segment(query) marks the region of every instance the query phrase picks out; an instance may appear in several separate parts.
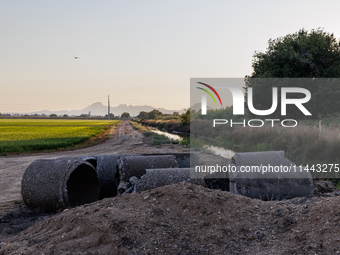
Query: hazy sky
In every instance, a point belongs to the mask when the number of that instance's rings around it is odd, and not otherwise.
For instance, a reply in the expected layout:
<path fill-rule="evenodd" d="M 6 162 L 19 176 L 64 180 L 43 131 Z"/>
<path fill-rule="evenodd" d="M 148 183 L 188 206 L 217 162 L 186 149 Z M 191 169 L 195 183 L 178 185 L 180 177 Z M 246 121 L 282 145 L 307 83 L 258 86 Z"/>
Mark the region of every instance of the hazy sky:
<path fill-rule="evenodd" d="M 311 29 L 320 27 L 340 38 L 340 1 L 336 0 L 254 1 L 212 1 L 184 0 L 158 1 L 144 0 L 128 1 L 98 0 L 61 1 L 44 0 L 38 1 L 13 1 L 0 0 L 0 112 L 29 112 L 41 110 L 65 110 L 81 109 L 95 102 L 101 102 L 107 106 L 107 94 L 111 96 L 111 107 L 123 103 L 134 105 L 148 105 L 170 109 L 181 109 L 189 106 L 189 86 L 191 77 L 243 77 L 252 71 L 251 64 L 254 51 L 265 51 L 269 38 L 275 38 L 296 32 L 301 28 Z M 74 55 L 80 58 L 75 60 Z"/>

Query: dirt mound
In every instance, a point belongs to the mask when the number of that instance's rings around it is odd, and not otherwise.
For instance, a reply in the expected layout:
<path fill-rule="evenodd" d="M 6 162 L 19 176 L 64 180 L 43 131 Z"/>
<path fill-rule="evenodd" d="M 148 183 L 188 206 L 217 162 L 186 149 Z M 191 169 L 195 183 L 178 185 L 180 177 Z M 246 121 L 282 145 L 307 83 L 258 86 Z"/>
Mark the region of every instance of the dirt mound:
<path fill-rule="evenodd" d="M 338 234 L 340 230 L 340 197 L 325 197 L 297 198 L 285 201 L 271 201 L 267 202 L 217 190 L 213 190 L 187 183 L 180 183 L 139 193 L 129 194 L 108 199 L 66 210 L 52 217 L 46 217 L 21 233 L 1 244 L 0 254 L 34 254 L 100 254 L 259 254 L 340 254 L 340 239 Z"/>
<path fill-rule="evenodd" d="M 2 240 L 9 237 L 14 236 L 33 225 L 35 222 L 40 221 L 49 217 L 53 216 L 53 214 L 48 214 L 44 212 L 37 210 L 32 211 L 27 208 L 22 201 L 14 201 L 16 202 L 7 203 L 7 209 L 2 207 L 2 211 L 0 213 L 0 247 Z"/>
<path fill-rule="evenodd" d="M 320 181 L 314 181 L 314 194 L 318 194 L 329 193 L 338 191 L 338 190 L 337 186 L 332 182 L 330 181 L 318 180 Z"/>

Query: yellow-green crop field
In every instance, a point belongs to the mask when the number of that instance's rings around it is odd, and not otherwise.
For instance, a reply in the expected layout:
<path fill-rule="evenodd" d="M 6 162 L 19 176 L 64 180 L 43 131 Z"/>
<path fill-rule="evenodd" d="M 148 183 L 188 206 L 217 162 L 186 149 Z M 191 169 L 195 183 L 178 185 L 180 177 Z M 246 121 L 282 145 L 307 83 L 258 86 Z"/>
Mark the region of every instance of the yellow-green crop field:
<path fill-rule="evenodd" d="M 62 148 L 71 148 L 76 145 L 83 143 L 109 129 L 114 125 L 118 124 L 118 120 L 109 121 L 105 120 L 63 120 L 29 119 L 0 119 L 0 155 L 19 153 L 42 151 L 47 150 L 54 150 Z"/>

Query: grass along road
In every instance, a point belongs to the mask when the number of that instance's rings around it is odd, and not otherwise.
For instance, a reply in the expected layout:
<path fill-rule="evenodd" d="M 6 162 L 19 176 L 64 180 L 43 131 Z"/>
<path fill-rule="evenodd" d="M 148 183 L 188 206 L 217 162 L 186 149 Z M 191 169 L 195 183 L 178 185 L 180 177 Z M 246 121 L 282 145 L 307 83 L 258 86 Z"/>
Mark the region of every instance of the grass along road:
<path fill-rule="evenodd" d="M 144 134 L 145 136 L 150 138 L 151 140 L 152 138 L 152 144 L 155 145 L 168 144 L 166 143 L 178 144 L 179 142 L 178 140 L 174 139 L 172 139 L 164 135 L 155 133 L 156 132 L 152 132 L 151 128 L 144 126 L 134 121 L 130 121 L 130 124 L 135 128 Z"/>
<path fill-rule="evenodd" d="M 120 122 L 116 120 L 112 121 L 92 120 L 55 120 L 17 119 L 0 119 L 0 155 L 4 155 L 44 151 L 51 151 L 63 149 L 81 148 L 95 144 L 106 140 L 108 137 L 110 129 Z"/>

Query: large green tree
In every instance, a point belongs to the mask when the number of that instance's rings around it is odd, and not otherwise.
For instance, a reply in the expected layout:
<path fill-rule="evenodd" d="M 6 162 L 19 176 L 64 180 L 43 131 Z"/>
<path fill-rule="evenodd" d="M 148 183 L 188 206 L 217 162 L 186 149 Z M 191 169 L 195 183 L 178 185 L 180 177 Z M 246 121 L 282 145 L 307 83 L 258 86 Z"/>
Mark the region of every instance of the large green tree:
<path fill-rule="evenodd" d="M 252 65 L 253 71 L 251 75 L 246 77 L 246 87 L 253 87 L 253 95 L 254 107 L 257 109 L 269 109 L 272 103 L 272 87 L 292 86 L 290 82 L 280 82 L 275 83 L 269 82 L 257 82 L 255 78 L 340 78 L 340 42 L 332 34 L 319 29 L 308 31 L 301 29 L 298 32 L 274 39 L 268 40 L 268 49 L 264 52 L 254 52 Z M 322 83 L 321 81 L 300 85 L 310 91 L 312 95 L 312 99 L 308 106 L 314 117 L 322 116 L 340 111 L 340 83 L 335 79 L 323 79 Z M 303 116 L 294 108 L 291 108 L 287 115 L 299 118 Z M 279 109 L 273 116 L 278 117 L 279 113 Z M 294 82 L 293 86 L 299 87 L 299 85 Z M 300 96 L 294 95 L 298 98 Z"/>
<path fill-rule="evenodd" d="M 268 49 L 264 52 L 254 52 L 252 65 L 253 69 L 252 78 L 326 78 L 331 78 L 340 77 L 340 42 L 335 38 L 333 34 L 324 31 L 320 29 L 308 31 L 302 29 L 295 33 L 286 35 L 273 40 L 271 38 L 268 42 Z"/>

